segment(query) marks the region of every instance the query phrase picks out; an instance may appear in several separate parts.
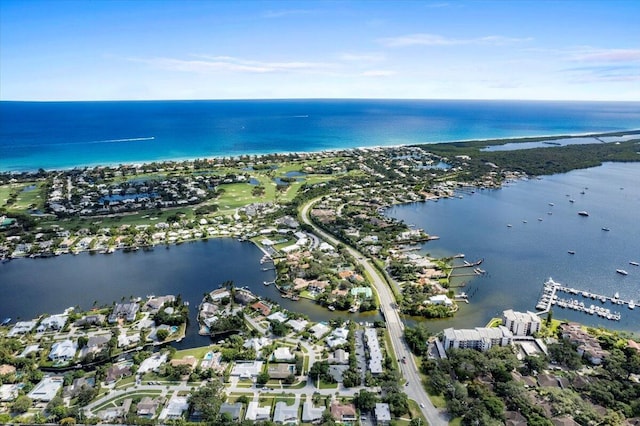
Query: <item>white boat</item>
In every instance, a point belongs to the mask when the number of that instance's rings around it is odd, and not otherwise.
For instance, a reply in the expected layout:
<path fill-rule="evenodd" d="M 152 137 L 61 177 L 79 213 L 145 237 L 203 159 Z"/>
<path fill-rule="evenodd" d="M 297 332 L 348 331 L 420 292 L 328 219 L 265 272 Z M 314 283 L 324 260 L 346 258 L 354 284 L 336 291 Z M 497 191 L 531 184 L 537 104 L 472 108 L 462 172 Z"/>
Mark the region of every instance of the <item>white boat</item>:
<path fill-rule="evenodd" d="M 622 269 L 616 269 L 616 271 L 618 274 L 625 275 L 625 276 L 628 275 L 628 272 Z"/>
<path fill-rule="evenodd" d="M 606 227 L 603 227 L 602 230 L 605 231 L 610 231 L 610 229 Z"/>
<path fill-rule="evenodd" d="M 589 213 L 585 211 L 580 211 L 579 210 L 578 215 L 586 217 L 590 216 L 589 215 Z"/>
<path fill-rule="evenodd" d="M 630 261 L 629 264 L 635 266 L 640 266 L 640 263 L 634 261 Z"/>
<path fill-rule="evenodd" d="M 614 295 L 614 296 L 612 300 L 612 301 L 615 300 L 619 299 L 619 294 L 617 291 Z"/>
<path fill-rule="evenodd" d="M 628 304 L 628 308 L 633 310 L 635 308 L 635 304 L 633 300 L 630 300 Z"/>

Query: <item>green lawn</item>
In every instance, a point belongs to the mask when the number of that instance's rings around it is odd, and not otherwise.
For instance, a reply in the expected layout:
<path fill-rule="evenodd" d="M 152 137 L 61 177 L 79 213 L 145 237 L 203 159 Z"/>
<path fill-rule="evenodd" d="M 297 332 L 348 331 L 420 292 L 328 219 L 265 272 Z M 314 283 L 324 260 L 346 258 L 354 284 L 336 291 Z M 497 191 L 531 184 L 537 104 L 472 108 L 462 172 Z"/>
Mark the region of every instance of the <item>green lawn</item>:
<path fill-rule="evenodd" d="M 193 356 L 198 359 L 203 359 L 206 353 L 214 350 L 213 345 L 206 346 L 199 347 L 193 348 L 176 351 L 173 357 L 174 359 L 178 359 L 183 358 L 187 356 Z"/>
<path fill-rule="evenodd" d="M 336 389 L 338 388 L 338 384 L 336 383 L 327 383 L 322 380 L 320 380 L 319 388 L 322 389 Z"/>

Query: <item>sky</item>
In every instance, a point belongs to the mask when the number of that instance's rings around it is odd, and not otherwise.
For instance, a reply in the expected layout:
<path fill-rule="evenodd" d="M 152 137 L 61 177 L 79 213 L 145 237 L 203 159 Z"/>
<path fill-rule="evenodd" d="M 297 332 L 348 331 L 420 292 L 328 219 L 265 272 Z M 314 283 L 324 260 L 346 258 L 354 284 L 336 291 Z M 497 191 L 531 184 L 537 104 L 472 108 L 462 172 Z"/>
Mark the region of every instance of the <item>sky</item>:
<path fill-rule="evenodd" d="M 396 1 L 266 1 L 76 0 L 70 1 L 0 0 L 0 100 L 115 100 L 311 98 L 486 99 L 589 100 L 640 101 L 640 0 Z"/>

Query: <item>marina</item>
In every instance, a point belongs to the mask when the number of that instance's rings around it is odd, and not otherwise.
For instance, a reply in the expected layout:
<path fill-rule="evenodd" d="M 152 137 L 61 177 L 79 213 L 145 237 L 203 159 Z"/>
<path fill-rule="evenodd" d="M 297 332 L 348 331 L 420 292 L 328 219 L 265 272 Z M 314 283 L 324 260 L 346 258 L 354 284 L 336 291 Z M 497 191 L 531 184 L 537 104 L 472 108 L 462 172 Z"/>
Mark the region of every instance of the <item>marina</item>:
<path fill-rule="evenodd" d="M 564 286 L 550 278 L 544 284 L 541 296 L 535 308 L 541 311 L 539 314 L 543 314 L 549 312 L 554 305 L 560 307 L 574 310 L 592 315 L 597 315 L 603 318 L 614 321 L 620 321 L 622 314 L 602 305 L 609 302 L 616 306 L 625 305 L 631 310 L 635 309 L 635 302 L 632 300 L 625 300 L 620 298 L 617 292 L 612 297 Z M 570 295 L 582 296 L 583 299 L 590 299 L 593 301 L 599 301 L 601 305 L 588 304 L 578 298 L 562 298 L 557 295 L 558 291 Z"/>

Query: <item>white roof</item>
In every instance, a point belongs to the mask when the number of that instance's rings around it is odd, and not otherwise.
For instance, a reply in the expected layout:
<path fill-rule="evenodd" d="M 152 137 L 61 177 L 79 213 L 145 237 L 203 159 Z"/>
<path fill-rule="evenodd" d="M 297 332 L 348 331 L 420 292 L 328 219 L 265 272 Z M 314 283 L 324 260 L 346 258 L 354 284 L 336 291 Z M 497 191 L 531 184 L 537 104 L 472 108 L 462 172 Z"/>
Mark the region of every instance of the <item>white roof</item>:
<path fill-rule="evenodd" d="M 280 312 L 275 312 L 267 317 L 268 320 L 277 321 L 282 323 L 287 321 L 288 318 L 287 317 L 284 313 Z"/>
<path fill-rule="evenodd" d="M 31 392 L 29 392 L 27 396 L 33 400 L 35 400 L 47 402 L 52 400 L 56 395 L 58 391 L 63 385 L 64 378 L 60 376 L 52 376 L 50 377 L 46 377 L 35 386 Z"/>
<path fill-rule="evenodd" d="M 385 421 L 389 421 L 391 420 L 391 416 L 389 404 L 385 403 L 376 403 L 375 406 L 375 417 L 378 422 Z"/>
<path fill-rule="evenodd" d="M 289 360 L 294 358 L 294 356 L 291 352 L 290 348 L 288 347 L 279 347 L 274 351 L 273 355 L 274 359 L 279 360 Z"/>
<path fill-rule="evenodd" d="M 265 420 L 270 419 L 271 406 L 261 407 L 258 406 L 258 402 L 254 401 L 249 402 L 245 418 L 247 420 Z"/>
<path fill-rule="evenodd" d="M 297 332 L 301 331 L 305 328 L 309 321 L 305 320 L 299 320 L 291 319 L 286 323 L 289 325 Z"/>
<path fill-rule="evenodd" d="M 256 376 L 262 371 L 263 361 L 251 361 L 249 362 L 237 362 L 233 367 L 231 372 L 231 376 L 237 376 L 247 378 Z"/>
<path fill-rule="evenodd" d="M 171 416 L 173 418 L 181 416 L 183 412 L 187 410 L 189 406 L 186 396 L 173 396 L 169 401 L 167 407 L 163 409 L 159 417 L 161 420 Z"/>
<path fill-rule="evenodd" d="M 314 334 L 315 338 L 320 338 L 326 334 L 330 331 L 330 328 L 326 325 L 322 323 L 319 323 L 311 327 L 309 331 Z"/>

